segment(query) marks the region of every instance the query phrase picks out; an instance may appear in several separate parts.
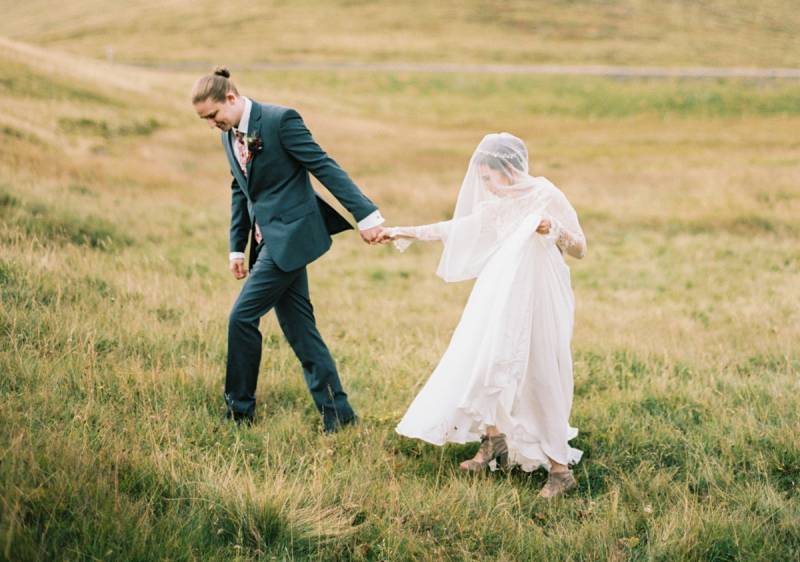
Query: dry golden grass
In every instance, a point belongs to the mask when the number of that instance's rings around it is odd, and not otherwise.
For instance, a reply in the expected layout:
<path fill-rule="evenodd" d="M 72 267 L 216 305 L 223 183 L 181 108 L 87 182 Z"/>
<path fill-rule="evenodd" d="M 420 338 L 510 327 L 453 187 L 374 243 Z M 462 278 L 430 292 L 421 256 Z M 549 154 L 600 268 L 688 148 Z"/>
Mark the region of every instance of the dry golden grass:
<path fill-rule="evenodd" d="M 310 0 L 255 2 L 232 0 L 221 4 L 212 0 L 131 0 L 111 6 L 99 0 L 67 1 L 54 10 L 48 0 L 30 0 L 6 5 L 0 25 L 0 35 L 97 58 L 106 58 L 109 46 L 118 61 L 133 62 L 216 61 L 222 50 L 231 63 L 290 61 L 369 61 L 608 64 L 760 66 L 795 66 L 798 59 L 797 31 L 800 27 L 800 17 L 792 0 L 766 0 L 758 2 L 737 0 L 650 2 L 643 0 L 484 1 L 470 0 L 379 2 L 343 0 L 330 1 Z"/>

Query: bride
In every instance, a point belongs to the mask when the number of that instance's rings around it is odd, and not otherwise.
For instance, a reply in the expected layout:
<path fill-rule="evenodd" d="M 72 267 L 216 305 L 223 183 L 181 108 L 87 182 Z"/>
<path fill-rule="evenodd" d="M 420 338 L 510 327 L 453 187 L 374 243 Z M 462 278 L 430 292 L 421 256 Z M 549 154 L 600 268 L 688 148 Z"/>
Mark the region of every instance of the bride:
<path fill-rule="evenodd" d="M 476 472 L 488 467 L 518 465 L 526 472 L 543 466 L 550 474 L 539 495 L 548 499 L 577 486 L 569 465 L 579 461 L 583 452 L 568 445 L 578 430 L 568 425 L 573 395 L 572 360 L 570 346 L 574 317 L 574 299 L 564 253 L 580 259 L 586 251 L 586 242 L 575 212 L 565 195 L 547 179 L 528 175 L 528 154 L 524 142 L 507 132 L 485 136 L 473 154 L 460 191 L 452 220 L 423 226 L 387 228 L 384 240 L 392 240 L 401 252 L 414 240 L 442 240 L 444 248 L 437 272 L 447 283 L 477 278 L 460 321 L 441 360 L 395 430 L 400 434 L 436 444 L 482 441 L 475 457 L 460 464 L 462 470 Z"/>

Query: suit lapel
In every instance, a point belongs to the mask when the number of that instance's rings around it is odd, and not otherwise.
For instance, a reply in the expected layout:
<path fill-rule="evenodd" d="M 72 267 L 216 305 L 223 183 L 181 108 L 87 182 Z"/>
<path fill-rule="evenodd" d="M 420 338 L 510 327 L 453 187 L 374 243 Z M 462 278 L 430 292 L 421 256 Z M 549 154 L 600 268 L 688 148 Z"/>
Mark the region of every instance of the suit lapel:
<path fill-rule="evenodd" d="M 250 116 L 248 126 L 248 137 L 256 137 L 260 136 L 260 129 L 261 109 L 260 104 L 251 100 L 252 103 Z M 250 152 L 246 166 L 247 179 L 251 178 L 252 170 L 252 165 L 255 158 L 256 154 Z"/>
<path fill-rule="evenodd" d="M 229 161 L 229 165 L 237 181 L 249 199 L 248 187 L 247 180 L 241 170 L 232 149 L 231 138 L 231 132 L 223 132 L 221 135 L 223 145 Z M 248 178 L 249 176 L 249 162 L 248 164 Z"/>

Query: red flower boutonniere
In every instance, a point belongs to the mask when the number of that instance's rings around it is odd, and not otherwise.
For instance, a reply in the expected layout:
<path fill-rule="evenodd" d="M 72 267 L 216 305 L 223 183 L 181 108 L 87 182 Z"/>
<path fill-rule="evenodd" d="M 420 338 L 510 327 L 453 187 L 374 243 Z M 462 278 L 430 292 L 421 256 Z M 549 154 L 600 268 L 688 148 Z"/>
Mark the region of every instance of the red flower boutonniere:
<path fill-rule="evenodd" d="M 258 136 L 247 136 L 245 140 L 247 144 L 248 150 L 248 162 L 251 161 L 254 156 L 262 151 L 263 147 L 263 143 L 262 139 Z"/>

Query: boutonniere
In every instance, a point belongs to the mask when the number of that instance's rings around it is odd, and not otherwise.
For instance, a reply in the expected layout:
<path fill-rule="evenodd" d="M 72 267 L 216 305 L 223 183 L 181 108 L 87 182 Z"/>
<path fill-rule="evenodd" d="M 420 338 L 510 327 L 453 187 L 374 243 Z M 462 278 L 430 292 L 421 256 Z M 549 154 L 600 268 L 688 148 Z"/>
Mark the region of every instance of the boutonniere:
<path fill-rule="evenodd" d="M 257 154 L 261 152 L 263 148 L 263 142 L 260 136 L 247 136 L 245 139 L 247 144 L 248 150 L 248 162 Z"/>

